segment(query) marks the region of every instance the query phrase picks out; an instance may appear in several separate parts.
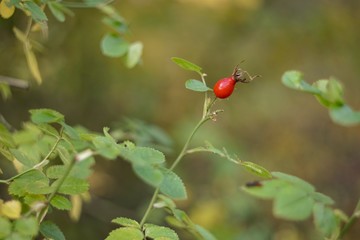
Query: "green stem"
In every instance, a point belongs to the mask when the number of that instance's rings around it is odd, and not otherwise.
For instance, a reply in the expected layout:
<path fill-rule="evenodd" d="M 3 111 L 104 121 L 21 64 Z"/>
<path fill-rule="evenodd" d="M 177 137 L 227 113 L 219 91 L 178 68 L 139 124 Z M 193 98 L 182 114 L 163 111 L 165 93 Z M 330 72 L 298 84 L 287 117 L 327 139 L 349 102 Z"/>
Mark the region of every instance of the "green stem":
<path fill-rule="evenodd" d="M 183 157 L 186 153 L 186 151 L 190 142 L 197 131 L 201 126 L 203 124 L 208 120 L 211 118 L 208 116 L 206 116 L 202 118 L 195 127 L 189 136 L 182 149 L 176 159 L 171 166 L 170 165 L 169 171 L 172 171 L 179 163 Z M 155 190 L 151 200 L 143 217 L 140 223 L 140 227 L 143 227 L 149 215 L 158 196 L 160 189 L 160 187 L 157 187 Z"/>
<path fill-rule="evenodd" d="M 201 126 L 203 124 L 208 120 L 211 118 L 207 117 L 204 117 L 206 118 L 202 118 L 195 127 L 189 136 L 182 149 L 178 156 L 169 169 L 171 171 L 178 165 L 182 158 L 186 153 L 186 151 L 190 142 L 197 131 Z"/>
<path fill-rule="evenodd" d="M 338 239 L 342 239 L 343 237 L 355 223 L 360 217 L 360 200 L 359 200 L 353 214 L 352 215 L 349 220 L 344 226 L 341 231 Z"/>
<path fill-rule="evenodd" d="M 157 187 L 154 192 L 151 200 L 143 217 L 140 223 L 141 229 L 142 227 L 145 223 L 145 222 L 147 219 L 149 215 L 156 200 L 159 193 L 159 187 Z"/>

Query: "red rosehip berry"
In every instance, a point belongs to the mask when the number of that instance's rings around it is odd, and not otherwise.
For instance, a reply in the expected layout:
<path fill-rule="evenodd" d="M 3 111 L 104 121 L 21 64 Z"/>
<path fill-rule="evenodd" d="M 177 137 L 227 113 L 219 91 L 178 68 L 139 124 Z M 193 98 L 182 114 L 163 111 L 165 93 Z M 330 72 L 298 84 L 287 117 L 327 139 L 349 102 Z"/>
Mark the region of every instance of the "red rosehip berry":
<path fill-rule="evenodd" d="M 213 89 L 214 93 L 215 93 L 216 97 L 223 99 L 229 97 L 232 93 L 234 89 L 236 82 L 236 80 L 232 77 L 228 77 L 218 80 Z"/>
<path fill-rule="evenodd" d="M 234 89 L 237 82 L 245 83 L 249 83 L 250 82 L 254 79 L 258 77 L 260 77 L 260 75 L 251 76 L 248 72 L 241 69 L 236 66 L 234 70 L 232 75 L 229 77 L 224 78 L 217 81 L 213 88 L 213 90 L 217 98 L 219 98 L 224 99 L 229 97 L 232 93 Z"/>

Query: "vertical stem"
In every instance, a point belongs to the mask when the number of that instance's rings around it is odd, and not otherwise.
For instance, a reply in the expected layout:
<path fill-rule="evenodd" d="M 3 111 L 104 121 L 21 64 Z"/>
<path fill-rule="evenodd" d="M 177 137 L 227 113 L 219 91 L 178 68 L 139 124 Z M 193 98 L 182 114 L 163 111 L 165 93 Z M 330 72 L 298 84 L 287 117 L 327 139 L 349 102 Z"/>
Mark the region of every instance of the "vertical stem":
<path fill-rule="evenodd" d="M 207 117 L 205 117 L 201 119 L 195 127 L 189 136 L 182 149 L 176 159 L 171 166 L 170 165 L 169 171 L 171 171 L 178 165 L 182 158 L 185 154 L 189 144 L 192 139 L 194 135 L 201 126 L 204 123 L 211 118 Z M 155 190 L 151 200 L 143 217 L 140 223 L 140 227 L 143 227 L 151 211 L 159 193 L 160 189 L 160 187 L 157 187 Z"/>
<path fill-rule="evenodd" d="M 360 198 L 359 200 L 353 214 L 352 215 L 349 220 L 344 226 L 341 230 L 340 234 L 338 239 L 342 239 L 343 237 L 355 223 L 360 217 Z"/>
<path fill-rule="evenodd" d="M 140 223 L 140 227 L 142 228 L 142 227 L 145 223 L 145 222 L 147 219 L 157 198 L 159 192 L 159 188 L 158 186 L 153 194 L 152 198 L 143 217 Z"/>

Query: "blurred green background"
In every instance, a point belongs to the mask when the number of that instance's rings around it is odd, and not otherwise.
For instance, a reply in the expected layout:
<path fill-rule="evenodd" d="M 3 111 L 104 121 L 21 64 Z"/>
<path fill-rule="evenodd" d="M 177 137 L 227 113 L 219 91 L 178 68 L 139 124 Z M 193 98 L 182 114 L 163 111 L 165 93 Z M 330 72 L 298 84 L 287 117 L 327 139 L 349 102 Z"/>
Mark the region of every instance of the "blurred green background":
<path fill-rule="evenodd" d="M 98 132 L 105 126 L 112 126 L 126 117 L 139 119 L 162 127 L 173 140 L 173 151 L 166 153 L 169 162 L 173 160 L 192 128 L 201 115 L 203 95 L 184 89 L 184 81 L 197 75 L 180 69 L 169 59 L 174 56 L 185 58 L 201 66 L 208 76 L 207 81 L 210 87 L 220 78 L 231 74 L 234 66 L 245 59 L 241 66 L 252 74 L 260 74 L 264 77 L 246 85 L 239 85 L 230 99 L 217 102 L 216 107 L 226 110 L 215 122 L 207 123 L 201 130 L 192 144 L 197 147 L 207 140 L 217 147 L 225 147 L 243 160 L 257 163 L 272 171 L 280 171 L 298 176 L 314 184 L 318 190 L 332 197 L 337 203 L 337 207 L 350 214 L 360 195 L 360 127 L 344 128 L 332 123 L 326 111 L 313 97 L 285 88 L 280 80 L 284 71 L 293 69 L 302 70 L 308 82 L 333 76 L 343 82 L 347 102 L 356 109 L 360 109 L 360 3 L 356 0 L 341 1 L 233 0 L 183 0 L 173 1 L 127 0 L 113 3 L 130 24 L 131 33 L 129 39 L 142 41 L 144 45 L 143 63 L 132 70 L 125 68 L 121 59 L 108 58 L 102 55 L 99 46 L 102 36 L 109 30 L 101 21 L 102 15 L 95 9 L 75 9 L 76 16 L 69 18 L 62 24 L 49 17 L 49 39 L 44 43 L 47 49 L 37 56 L 45 82 L 39 86 L 33 81 L 29 91 L 14 90 L 11 100 L 0 100 L 0 111 L 13 126 L 20 127 L 22 122 L 28 120 L 28 108 L 52 108 L 64 114 L 70 125 L 81 125 Z M 195 221 L 212 231 L 219 239 L 250 240 L 282 240 L 319 239 L 311 221 L 291 222 L 275 219 L 271 212 L 271 202 L 261 201 L 248 196 L 238 188 L 245 183 L 256 178 L 225 160 L 206 154 L 187 156 L 177 170 L 184 179 L 190 198 L 178 205 L 188 211 Z M 115 226 L 110 223 L 112 217 L 123 216 L 140 219 L 153 190 L 136 178 L 127 163 L 122 161 L 110 162 L 98 159 L 91 181 L 92 202 L 85 204 L 79 223 L 69 221 L 66 213 L 55 212 L 49 216 L 54 218 L 69 239 L 103 239 Z M 18 11 L 12 19 L 0 21 L 0 75 L 31 79 L 21 45 L 13 36 L 12 26 L 23 28 L 27 25 L 23 14 Z M 360 223 L 356 223 L 346 239 L 358 239 L 360 235 Z M 185 233 L 180 239 L 191 239 Z M 160 212 L 153 215 L 155 221 Z"/>

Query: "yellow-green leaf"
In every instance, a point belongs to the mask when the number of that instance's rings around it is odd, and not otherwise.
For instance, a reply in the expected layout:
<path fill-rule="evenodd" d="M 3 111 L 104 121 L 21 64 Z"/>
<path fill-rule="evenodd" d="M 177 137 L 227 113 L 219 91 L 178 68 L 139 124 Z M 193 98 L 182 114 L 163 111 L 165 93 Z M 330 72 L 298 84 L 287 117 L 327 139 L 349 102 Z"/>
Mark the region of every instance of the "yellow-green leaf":
<path fill-rule="evenodd" d="M 15 6 L 10 4 L 10 0 L 2 0 L 0 4 L 0 13 L 1 17 L 5 18 L 3 19 L 7 19 L 9 18 L 14 14 L 15 10 Z"/>
<path fill-rule="evenodd" d="M 1 209 L 1 211 L 2 215 L 10 219 L 17 219 L 20 217 L 21 211 L 21 204 L 19 201 L 15 200 L 10 200 L 12 201 L 8 201 L 2 204 Z"/>
<path fill-rule="evenodd" d="M 40 84 L 42 83 L 42 79 L 38 65 L 38 63 L 35 55 L 31 48 L 30 44 L 25 44 L 24 50 L 28 65 L 31 73 L 39 85 Z"/>

